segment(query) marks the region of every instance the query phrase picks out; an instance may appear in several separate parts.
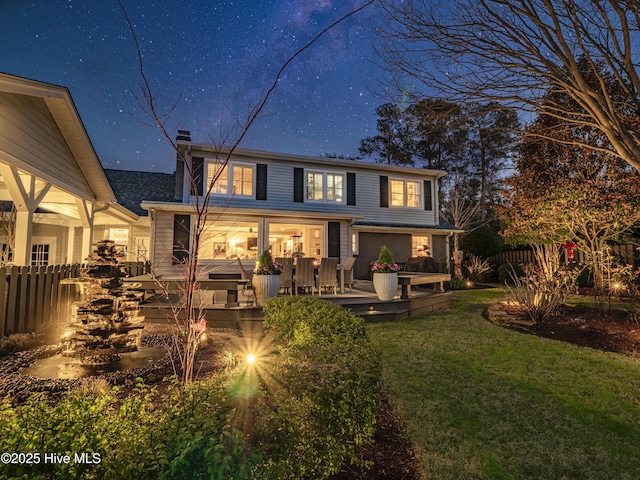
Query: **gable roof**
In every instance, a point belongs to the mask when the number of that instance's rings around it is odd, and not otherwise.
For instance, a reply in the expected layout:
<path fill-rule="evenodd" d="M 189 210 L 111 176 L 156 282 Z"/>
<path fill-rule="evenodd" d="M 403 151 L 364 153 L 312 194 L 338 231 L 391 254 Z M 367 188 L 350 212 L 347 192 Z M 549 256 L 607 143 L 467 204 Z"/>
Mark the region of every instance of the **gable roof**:
<path fill-rule="evenodd" d="M 177 201 L 175 198 L 175 173 L 169 174 L 164 173 L 109 169 L 103 169 L 114 192 L 119 204 L 130 210 L 140 216 L 145 216 L 149 213 L 140 206 L 143 201 L 151 201 L 170 202 Z"/>
<path fill-rule="evenodd" d="M 5 132 L 8 136 L 3 149 L 6 161 L 24 171 L 34 175 L 76 196 L 90 201 L 95 200 L 108 203 L 114 201 L 114 195 L 105 176 L 100 163 L 70 94 L 68 88 L 11 75 L 0 72 L 0 93 L 14 95 L 16 100 L 5 108 L 12 108 L 14 113 L 22 112 L 29 107 L 31 116 L 37 111 L 42 115 L 41 121 L 49 124 L 28 124 L 33 128 L 48 128 L 57 129 L 71 157 L 65 151 L 59 154 L 67 156 L 69 164 L 58 170 L 44 169 L 42 165 L 50 165 L 49 153 L 42 146 L 40 151 L 28 150 L 25 158 L 25 147 L 11 143 L 22 139 L 24 125 L 12 126 L 14 130 Z"/>

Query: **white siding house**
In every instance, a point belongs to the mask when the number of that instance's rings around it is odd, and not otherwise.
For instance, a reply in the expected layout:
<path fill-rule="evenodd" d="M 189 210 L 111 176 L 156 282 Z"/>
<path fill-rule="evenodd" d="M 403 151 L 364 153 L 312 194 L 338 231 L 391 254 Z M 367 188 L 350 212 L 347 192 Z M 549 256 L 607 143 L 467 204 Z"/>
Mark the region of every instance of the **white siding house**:
<path fill-rule="evenodd" d="M 177 274 L 176 258 L 190 248 L 195 200 L 202 201 L 210 181 L 217 175 L 209 205 L 207 232 L 199 256 L 210 266 L 234 264 L 239 257 L 250 268 L 263 250 L 270 249 L 274 257 L 285 256 L 338 257 L 341 262 L 352 256 L 356 257 L 355 278 L 369 277 L 370 262 L 376 259 L 381 245 L 385 244 L 391 248 L 398 263 L 410 257 L 430 255 L 446 269 L 449 256 L 447 236 L 455 229 L 439 219 L 438 180 L 446 172 L 343 160 L 299 156 L 248 150 L 235 150 L 224 170 L 221 163 L 226 154 L 206 145 L 191 142 L 187 131 L 176 140 L 186 162 L 177 161 L 175 197 L 173 201 L 143 201 L 142 206 L 151 216 L 150 258 L 156 273 L 171 276 Z M 194 173 L 190 177 L 187 167 Z"/>
<path fill-rule="evenodd" d="M 10 230 L 15 232 L 15 239 L 8 239 L 5 227 L 0 233 L 0 242 L 3 252 L 12 244 L 10 257 L 3 255 L 3 262 L 8 260 L 17 265 L 48 265 L 81 262 L 90 254 L 92 241 L 107 237 L 113 229 L 127 229 L 139 219 L 138 215 L 119 205 L 89 139 L 67 88 L 0 73 L 0 201 L 15 208 L 15 216 L 4 216 L 2 224 L 6 227 L 9 220 L 12 224 Z"/>

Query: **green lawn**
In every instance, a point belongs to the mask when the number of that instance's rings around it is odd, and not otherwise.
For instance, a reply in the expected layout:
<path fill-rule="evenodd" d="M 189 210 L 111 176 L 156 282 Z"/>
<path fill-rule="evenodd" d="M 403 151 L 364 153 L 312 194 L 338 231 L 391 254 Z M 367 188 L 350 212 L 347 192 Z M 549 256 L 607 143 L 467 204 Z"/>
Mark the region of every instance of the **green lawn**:
<path fill-rule="evenodd" d="M 455 291 L 451 309 L 410 320 L 369 325 L 368 330 L 373 342 L 381 351 L 384 384 L 389 397 L 397 409 L 410 439 L 416 446 L 425 478 L 432 479 L 640 479 L 640 360 L 578 347 L 498 327 L 481 317 L 486 306 L 504 297 L 503 289 Z"/>

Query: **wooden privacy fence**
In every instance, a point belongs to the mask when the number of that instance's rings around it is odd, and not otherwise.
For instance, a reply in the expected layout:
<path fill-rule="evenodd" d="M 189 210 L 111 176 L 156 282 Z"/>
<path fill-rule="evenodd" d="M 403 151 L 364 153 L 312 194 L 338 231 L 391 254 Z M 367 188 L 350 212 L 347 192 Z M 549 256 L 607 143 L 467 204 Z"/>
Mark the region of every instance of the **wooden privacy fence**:
<path fill-rule="evenodd" d="M 63 279 L 79 277 L 83 265 L 77 264 L 69 265 L 43 266 L 8 266 L 0 267 L 0 338 L 15 333 L 29 333 L 34 332 L 44 327 L 58 314 L 58 308 L 68 291 L 60 287 L 60 283 Z M 125 262 L 125 270 L 129 276 L 143 275 L 149 271 L 149 263 L 141 262 Z"/>
<path fill-rule="evenodd" d="M 488 257 L 487 261 L 496 268 L 504 264 L 520 264 L 525 265 L 535 263 L 535 259 L 533 251 L 529 250 L 522 250 L 520 251 L 512 251 L 504 252 Z M 610 254 L 622 262 L 633 266 L 634 269 L 640 267 L 640 253 L 637 249 L 636 245 L 630 244 L 620 245 L 610 246 Z M 574 261 L 581 263 L 585 263 L 585 258 L 584 253 L 578 249 L 574 250 Z M 568 263 L 566 250 L 562 249 L 561 263 Z"/>

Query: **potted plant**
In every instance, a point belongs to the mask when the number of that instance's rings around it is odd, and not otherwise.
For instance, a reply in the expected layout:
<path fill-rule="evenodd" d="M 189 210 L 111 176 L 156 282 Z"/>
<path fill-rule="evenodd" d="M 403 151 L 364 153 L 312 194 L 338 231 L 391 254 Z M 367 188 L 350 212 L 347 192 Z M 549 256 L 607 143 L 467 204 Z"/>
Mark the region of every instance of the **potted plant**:
<path fill-rule="evenodd" d="M 389 248 L 385 245 L 382 245 L 378 259 L 372 266 L 374 288 L 379 300 L 386 301 L 392 300 L 396 293 L 398 285 L 398 270 L 401 268 L 394 262 L 393 255 Z"/>
<path fill-rule="evenodd" d="M 259 306 L 263 306 L 266 300 L 277 295 L 280 288 L 280 275 L 283 269 L 283 266 L 273 261 L 270 250 L 266 250 L 260 255 L 253 273 L 252 283 L 255 293 L 257 302 Z"/>

